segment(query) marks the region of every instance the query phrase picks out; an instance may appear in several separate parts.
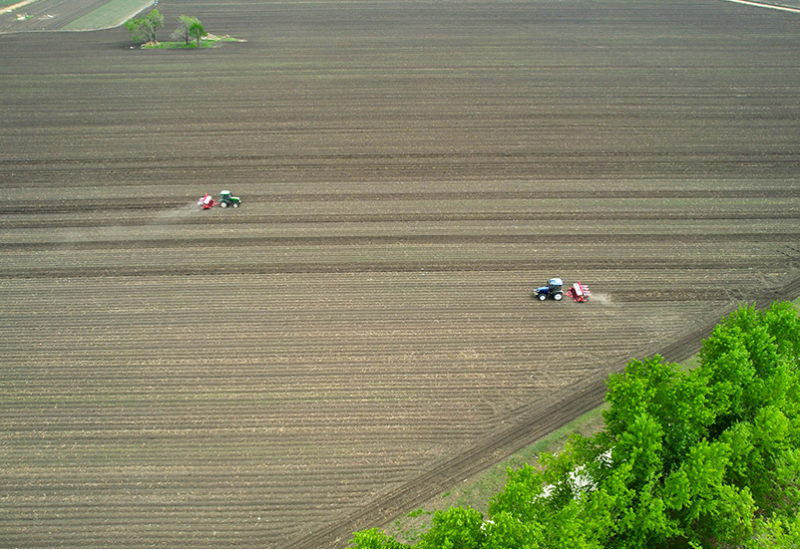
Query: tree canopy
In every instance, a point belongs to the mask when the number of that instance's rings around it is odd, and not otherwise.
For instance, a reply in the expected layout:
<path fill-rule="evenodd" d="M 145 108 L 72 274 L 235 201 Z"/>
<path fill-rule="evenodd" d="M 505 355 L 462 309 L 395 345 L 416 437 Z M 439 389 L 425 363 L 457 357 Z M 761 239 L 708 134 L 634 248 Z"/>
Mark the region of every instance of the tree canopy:
<path fill-rule="evenodd" d="M 207 36 L 207 33 L 202 24 L 197 18 L 189 16 L 182 15 L 179 17 L 180 21 L 180 26 L 173 32 L 173 37 L 177 39 L 182 40 L 188 45 L 192 40 L 196 40 L 198 48 L 199 47 L 201 38 Z"/>
<path fill-rule="evenodd" d="M 516 471 L 510 468 L 505 489 L 490 500 L 487 517 L 475 509 L 452 508 L 434 513 L 431 529 L 421 534 L 416 548 L 608 548 L 701 547 L 800 548 L 800 318 L 790 303 L 773 303 L 765 312 L 745 305 L 722 320 L 702 346 L 699 367 L 688 371 L 657 356 L 643 360 L 630 360 L 624 372 L 608 378 L 604 430 L 589 438 L 574 434 L 561 454 L 542 454 L 539 468 L 527 465 Z M 376 528 L 355 533 L 351 544 L 358 548 L 409 548 Z"/>
<path fill-rule="evenodd" d="M 145 16 L 137 19 L 131 19 L 125 22 L 125 26 L 131 33 L 134 40 L 139 41 L 143 43 L 156 42 L 156 31 L 164 25 L 164 16 L 159 13 L 157 9 L 154 9 Z"/>

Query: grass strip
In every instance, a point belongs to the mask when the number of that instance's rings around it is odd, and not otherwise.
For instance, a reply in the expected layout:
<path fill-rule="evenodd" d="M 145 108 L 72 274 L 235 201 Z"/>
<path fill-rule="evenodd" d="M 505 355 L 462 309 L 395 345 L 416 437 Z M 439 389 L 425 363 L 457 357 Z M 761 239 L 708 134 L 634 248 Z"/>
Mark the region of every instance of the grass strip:
<path fill-rule="evenodd" d="M 243 40 L 226 36 L 224 37 L 220 37 L 209 35 L 208 37 L 201 39 L 199 46 L 195 40 L 191 41 L 188 45 L 184 42 L 160 42 L 143 44 L 141 49 L 169 49 L 192 48 L 211 48 L 217 46 L 221 42 L 243 42 Z"/>
<path fill-rule="evenodd" d="M 552 433 L 519 451 L 474 477 L 467 480 L 441 496 L 425 503 L 425 508 L 420 508 L 400 517 L 394 522 L 383 527 L 386 533 L 407 544 L 416 544 L 421 533 L 430 528 L 431 517 L 435 510 L 442 510 L 458 506 L 477 509 L 485 514 L 488 510 L 488 503 L 492 496 L 500 492 L 505 486 L 508 468 L 518 469 L 527 463 L 534 465 L 538 463 L 538 456 L 543 452 L 557 452 L 563 449 L 570 434 L 577 433 L 588 436 L 600 431 L 605 425 L 601 414 L 608 406 L 602 405 L 578 418 Z"/>

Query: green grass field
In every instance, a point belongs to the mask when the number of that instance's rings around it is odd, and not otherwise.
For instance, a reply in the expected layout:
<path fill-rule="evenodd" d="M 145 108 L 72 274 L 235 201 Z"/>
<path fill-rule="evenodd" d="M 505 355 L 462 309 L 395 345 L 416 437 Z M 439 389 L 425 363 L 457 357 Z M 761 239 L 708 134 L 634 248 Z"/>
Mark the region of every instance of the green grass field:
<path fill-rule="evenodd" d="M 117 26 L 154 3 L 152 0 L 111 0 L 111 1 L 87 14 L 64 26 L 64 30 L 78 30 L 101 29 Z M 6 0 L 0 0 L 1 3 Z"/>

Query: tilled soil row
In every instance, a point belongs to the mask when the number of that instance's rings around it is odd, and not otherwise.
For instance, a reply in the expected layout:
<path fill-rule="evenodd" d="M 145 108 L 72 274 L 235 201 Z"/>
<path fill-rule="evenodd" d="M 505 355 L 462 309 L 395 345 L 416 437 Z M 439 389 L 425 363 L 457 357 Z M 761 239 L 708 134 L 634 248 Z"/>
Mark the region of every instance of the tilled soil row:
<path fill-rule="evenodd" d="M 331 273 L 371 273 L 392 272 L 397 273 L 442 272 L 476 272 L 498 270 L 507 272 L 558 271 L 583 269 L 596 271 L 612 269 L 618 264 L 611 260 L 598 261 L 576 260 L 532 260 L 527 262 L 481 261 L 469 261 L 459 260 L 451 262 L 432 261 L 385 263 L 365 262 L 361 263 L 341 262 L 268 263 L 229 265 L 191 265 L 180 267 L 139 267 L 134 265 L 107 267 L 54 267 L 18 269 L 13 267 L 5 268 L 0 273 L 0 279 L 47 279 L 125 277 L 178 276 L 190 277 L 220 275 L 247 275 Z M 741 260 L 736 267 L 726 261 L 700 260 L 678 264 L 684 269 L 710 270 L 737 267 L 746 268 L 751 264 L 748 260 Z M 694 300 L 717 296 L 725 292 L 712 289 L 670 289 L 672 300 L 683 299 Z M 655 270 L 663 273 L 665 263 L 657 260 L 627 261 L 628 265 L 643 270 Z M 658 291 L 636 290 L 640 296 L 658 296 Z"/>
<path fill-rule="evenodd" d="M 373 245 L 388 246 L 409 244 L 422 245 L 514 244 L 527 244 L 534 243 L 538 246 L 564 245 L 564 235 L 533 234 L 507 235 L 474 235 L 464 234 L 454 235 L 340 236 L 237 237 L 236 246 L 284 247 L 299 246 L 362 246 Z M 50 241 L 0 243 L 0 251 L 11 252 L 26 252 L 56 250 L 63 247 L 78 251 L 105 250 L 120 250 L 174 248 L 197 246 L 209 249 L 231 247 L 230 238 L 211 238 L 153 240 L 63 241 Z M 780 245 L 793 242 L 800 242 L 800 231 L 793 233 L 740 233 L 689 235 L 678 235 L 667 233 L 644 235 L 618 235 L 580 233 L 580 243 L 585 246 L 604 245 L 662 243 L 666 240 L 676 244 L 693 244 L 701 240 L 704 244 L 719 243 L 740 243 L 752 240 L 760 244 L 773 243 Z"/>
<path fill-rule="evenodd" d="M 520 179 L 529 177 L 533 174 L 542 179 L 582 179 L 589 174 L 602 179 L 630 179 L 648 173 L 667 178 L 704 178 L 710 176 L 728 178 L 775 178 L 786 179 L 794 176 L 800 168 L 800 158 L 794 154 L 787 154 L 784 160 L 766 160 L 760 157 L 744 158 L 747 154 L 732 155 L 722 161 L 714 155 L 698 159 L 673 158 L 670 162 L 645 158 L 635 162 L 605 160 L 610 155 L 600 154 L 597 160 L 580 160 L 574 152 L 572 158 L 544 162 L 533 159 L 505 162 L 501 160 L 494 162 L 471 161 L 467 158 L 453 158 L 450 163 L 442 165 L 395 166 L 378 163 L 358 169 L 348 165 L 348 159 L 337 159 L 334 166 L 326 164 L 295 166 L 264 165 L 242 169 L 232 160 L 229 165 L 215 169 L 209 168 L 202 174 L 196 174 L 183 167 L 164 171 L 158 175 L 166 183 L 175 184 L 188 180 L 198 180 L 221 181 L 230 180 L 233 174 L 241 181 L 253 174 L 268 173 L 271 181 L 285 183 L 297 178 L 307 182 L 330 183 L 346 183 L 350 181 L 367 181 L 391 177 L 399 181 L 410 180 L 436 182 L 463 179 Z M 62 181 L 61 187 L 80 183 L 80 179 L 69 173 L 53 173 L 41 178 L 40 183 L 45 185 L 53 181 Z M 0 174 L 0 180 L 21 185 L 32 179 L 13 169 Z M 93 174 L 82 182 L 92 184 L 113 179 L 109 176 Z M 184 166 L 202 163 L 204 159 L 185 159 Z M 136 166 L 129 171 L 140 171 Z"/>
<path fill-rule="evenodd" d="M 547 211 L 533 212 L 529 211 L 501 212 L 428 214 L 419 212 L 388 214 L 365 213 L 361 214 L 265 215 L 239 213 L 225 218 L 210 213 L 205 219 L 187 219 L 184 223 L 194 225 L 230 225 L 234 226 L 246 224 L 315 224 L 366 223 L 387 224 L 399 222 L 475 222 L 517 221 L 521 222 L 550 221 L 619 221 L 642 220 L 658 221 L 664 219 L 664 213 L 633 210 L 619 212 Z M 80 215 L 80 211 L 59 208 L 38 210 L 33 215 L 15 207 L 9 207 L 7 213 L 0 221 L 0 227 L 24 229 L 49 228 L 77 228 L 138 226 L 152 221 L 153 208 L 135 208 L 113 211 L 104 208 L 85 212 L 92 212 L 116 216 L 125 211 L 127 219 L 57 219 L 56 215 Z M 669 214 L 671 220 L 745 221 L 756 220 L 794 220 L 800 217 L 800 210 L 788 206 L 784 212 L 728 212 L 708 211 L 684 212 L 676 211 Z M 138 219 L 129 213 L 142 212 L 142 217 Z M 184 204 L 172 207 L 184 209 Z"/>

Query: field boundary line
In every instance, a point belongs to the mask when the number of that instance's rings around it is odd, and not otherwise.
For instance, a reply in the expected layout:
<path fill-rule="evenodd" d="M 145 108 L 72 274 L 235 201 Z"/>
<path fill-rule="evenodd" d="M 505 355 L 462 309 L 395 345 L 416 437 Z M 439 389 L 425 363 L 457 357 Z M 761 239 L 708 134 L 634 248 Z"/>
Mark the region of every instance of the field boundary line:
<path fill-rule="evenodd" d="M 628 359 L 620 358 L 619 363 L 606 363 L 606 368 L 572 384 L 566 392 L 548 401 L 523 405 L 502 419 L 498 428 L 481 442 L 439 463 L 421 475 L 403 483 L 342 518 L 312 531 L 289 543 L 288 548 L 344 548 L 354 532 L 384 524 L 457 485 L 462 481 L 498 463 L 519 450 L 546 436 L 586 413 L 602 405 L 606 392 L 606 379 L 610 373 L 621 372 Z M 671 356 L 690 356 L 689 348 L 694 349 L 718 321 L 718 317 L 710 318 L 663 348 L 664 354 Z M 516 416 L 519 422 L 508 422 Z"/>
<path fill-rule="evenodd" d="M 340 519 L 313 531 L 290 543 L 287 547 L 302 548 L 332 548 L 345 547 L 353 532 L 382 524 L 404 513 L 409 509 L 456 485 L 461 481 L 497 463 L 526 445 L 528 441 L 540 439 L 567 423 L 566 417 L 577 417 L 602 404 L 605 393 L 605 380 L 596 376 L 577 383 L 579 387 L 574 392 L 544 403 L 533 405 L 526 416 L 526 420 L 518 424 L 508 425 L 490 435 L 484 442 L 437 464 L 420 476 L 392 488 L 385 494 Z"/>

